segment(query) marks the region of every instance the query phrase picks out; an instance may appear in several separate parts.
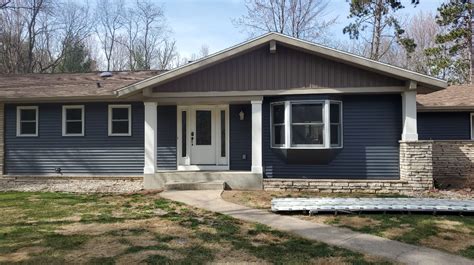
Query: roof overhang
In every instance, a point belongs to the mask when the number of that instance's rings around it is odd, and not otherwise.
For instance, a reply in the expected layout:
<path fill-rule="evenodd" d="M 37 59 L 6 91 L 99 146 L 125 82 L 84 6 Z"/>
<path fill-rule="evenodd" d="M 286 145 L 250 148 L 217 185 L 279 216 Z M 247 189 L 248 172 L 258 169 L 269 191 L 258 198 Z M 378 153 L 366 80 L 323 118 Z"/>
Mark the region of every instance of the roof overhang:
<path fill-rule="evenodd" d="M 229 59 L 251 50 L 257 48 L 275 41 L 280 44 L 292 47 L 333 60 L 338 61 L 375 72 L 388 76 L 404 80 L 417 82 L 418 87 L 422 87 L 434 90 L 439 90 L 447 87 L 447 82 L 443 80 L 380 62 L 369 59 L 346 52 L 338 50 L 277 33 L 268 33 L 259 37 L 221 51 L 196 61 L 158 75 L 127 86 L 117 90 L 115 92 L 118 97 L 128 96 L 135 93 L 139 93 L 143 89 L 156 86 L 170 81 Z"/>

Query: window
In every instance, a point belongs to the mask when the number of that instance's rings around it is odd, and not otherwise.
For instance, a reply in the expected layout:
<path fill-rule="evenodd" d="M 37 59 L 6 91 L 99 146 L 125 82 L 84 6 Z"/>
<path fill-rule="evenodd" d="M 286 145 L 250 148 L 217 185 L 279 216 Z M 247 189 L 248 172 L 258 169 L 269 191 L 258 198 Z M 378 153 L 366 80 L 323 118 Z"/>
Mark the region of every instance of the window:
<path fill-rule="evenodd" d="M 334 101 L 330 103 L 330 146 L 333 147 L 340 147 L 342 143 L 341 125 L 342 117 L 341 107 L 341 103 Z"/>
<path fill-rule="evenodd" d="M 291 103 L 291 146 L 318 145 L 323 145 L 323 132 L 324 128 L 323 115 L 323 103 L 312 104 L 314 103 Z"/>
<path fill-rule="evenodd" d="M 84 136 L 84 105 L 75 105 L 73 106 L 63 106 L 62 119 L 62 136 Z"/>
<path fill-rule="evenodd" d="M 285 144 L 285 105 L 280 103 L 272 105 L 272 124 L 273 146 L 284 146 Z"/>
<path fill-rule="evenodd" d="M 290 101 L 271 103 L 271 113 L 272 147 L 277 148 L 307 148 L 312 149 L 337 148 L 342 147 L 342 103 L 338 101 L 328 100 L 316 100 L 312 101 Z"/>
<path fill-rule="evenodd" d="M 38 136 L 38 107 L 36 106 L 21 106 L 17 107 L 17 136 Z"/>
<path fill-rule="evenodd" d="M 131 136 L 131 105 L 109 105 L 109 118 L 108 124 L 109 136 Z"/>

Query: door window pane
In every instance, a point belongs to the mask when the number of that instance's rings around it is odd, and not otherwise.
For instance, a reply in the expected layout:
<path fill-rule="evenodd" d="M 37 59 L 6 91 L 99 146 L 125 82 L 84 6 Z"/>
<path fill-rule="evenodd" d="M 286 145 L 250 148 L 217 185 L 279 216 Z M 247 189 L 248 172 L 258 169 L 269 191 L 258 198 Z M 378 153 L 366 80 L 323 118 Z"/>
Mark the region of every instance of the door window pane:
<path fill-rule="evenodd" d="M 182 157 L 186 157 L 187 153 L 187 145 L 187 113 L 186 111 L 182 111 L 181 115 L 181 129 L 182 127 L 181 136 L 181 142 L 182 149 L 181 151 Z"/>
<path fill-rule="evenodd" d="M 211 145 L 212 139 L 212 127 L 211 120 L 212 118 L 211 111 L 203 111 L 199 110 L 197 111 L 196 112 L 196 144 L 199 145 Z"/>
<path fill-rule="evenodd" d="M 292 125 L 292 143 L 296 145 L 322 145 L 323 143 L 323 125 Z"/>
<path fill-rule="evenodd" d="M 223 110 L 221 110 L 220 115 L 221 137 L 221 157 L 226 157 L 226 128 L 225 115 L 225 111 Z"/>
<path fill-rule="evenodd" d="M 323 121 L 322 114 L 323 105 L 321 104 L 292 104 L 292 123 L 320 123 Z"/>

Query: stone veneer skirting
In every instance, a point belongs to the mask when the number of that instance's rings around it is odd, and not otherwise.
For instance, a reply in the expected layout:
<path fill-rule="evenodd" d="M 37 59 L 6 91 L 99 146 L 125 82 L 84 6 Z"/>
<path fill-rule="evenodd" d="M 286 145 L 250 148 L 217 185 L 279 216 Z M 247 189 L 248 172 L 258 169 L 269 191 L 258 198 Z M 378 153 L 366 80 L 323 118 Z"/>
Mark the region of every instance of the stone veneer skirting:
<path fill-rule="evenodd" d="M 402 141 L 400 144 L 400 180 L 356 180 L 312 179 L 264 179 L 264 189 L 271 191 L 316 191 L 321 192 L 366 193 L 403 193 L 428 190 L 433 188 L 433 160 L 432 156 L 433 145 L 433 141 L 420 141 L 406 142 Z"/>
<path fill-rule="evenodd" d="M 4 104 L 2 103 L 0 103 L 0 176 L 3 175 L 4 171 Z"/>
<path fill-rule="evenodd" d="M 474 188 L 474 141 L 452 141 L 447 140 L 443 141 L 433 141 L 433 173 L 435 181 L 439 187 L 444 188 L 450 187 L 459 188 L 465 187 Z"/>

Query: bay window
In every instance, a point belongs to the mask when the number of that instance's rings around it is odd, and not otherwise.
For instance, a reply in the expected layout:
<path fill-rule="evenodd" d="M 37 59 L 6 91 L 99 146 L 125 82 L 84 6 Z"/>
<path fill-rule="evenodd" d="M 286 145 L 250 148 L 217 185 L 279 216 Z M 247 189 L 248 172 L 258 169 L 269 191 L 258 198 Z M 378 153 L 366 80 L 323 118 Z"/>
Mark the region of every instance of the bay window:
<path fill-rule="evenodd" d="M 278 148 L 317 149 L 325 149 L 342 147 L 342 104 L 340 101 L 326 100 L 316 100 L 312 101 L 288 101 L 272 103 L 271 110 L 272 148 Z"/>

